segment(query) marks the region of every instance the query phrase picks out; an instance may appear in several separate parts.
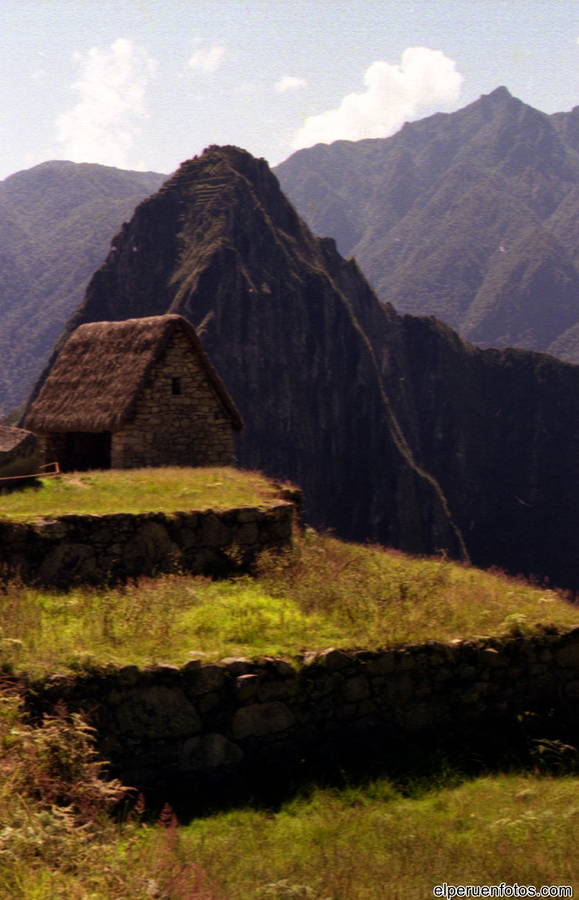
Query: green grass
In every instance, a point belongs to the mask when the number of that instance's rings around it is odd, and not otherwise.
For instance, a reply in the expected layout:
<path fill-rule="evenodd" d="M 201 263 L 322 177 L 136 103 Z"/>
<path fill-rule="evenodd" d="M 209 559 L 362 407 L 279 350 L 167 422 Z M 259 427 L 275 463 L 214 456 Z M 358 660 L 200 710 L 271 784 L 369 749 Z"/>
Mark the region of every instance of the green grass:
<path fill-rule="evenodd" d="M 344 788 L 317 788 L 274 809 L 247 806 L 201 818 L 181 827 L 168 810 L 156 826 L 132 820 L 119 827 L 108 814 L 112 802 L 124 793 L 121 785 L 102 781 L 88 731 L 79 718 L 57 717 L 34 729 L 21 718 L 18 697 L 7 689 L 0 693 L 0 900 L 148 900 L 425 900 L 436 884 L 578 884 L 576 841 L 579 825 L 578 778 L 572 776 L 494 775 L 460 783 L 451 773 L 444 781 L 407 783 L 403 789 L 383 778 Z M 195 656 L 210 659 L 233 655 L 278 655 L 290 658 L 328 646 L 377 648 L 415 642 L 530 632 L 536 626 L 563 627 L 579 625 L 579 609 L 555 592 L 439 559 L 420 559 L 375 547 L 350 544 L 308 530 L 285 555 L 263 554 L 256 576 L 219 581 L 183 576 L 149 579 L 116 590 L 46 592 L 7 582 L 0 594 L 0 661 L 12 669 L 34 673 L 74 670 L 87 664 L 181 662 Z M 203 494 L 186 469 L 125 474 L 89 473 L 46 482 L 40 490 L 0 498 L 3 514 L 13 518 L 76 512 L 130 511 L 262 504 L 273 499 L 273 488 L 259 476 L 240 475 L 241 495 L 233 469 L 196 473 L 206 483 Z M 22 503 L 6 513 L 4 503 Z"/>
<path fill-rule="evenodd" d="M 81 722 L 56 718 L 33 730 L 21 720 L 16 699 L 4 694 L 0 710 L 0 899 L 10 900 L 204 900 L 425 900 L 436 884 L 578 885 L 579 871 L 576 843 L 579 826 L 579 778 L 571 776 L 552 777 L 533 774 L 491 775 L 463 782 L 448 772 L 444 781 L 411 783 L 403 790 L 384 778 L 369 780 L 365 785 L 313 790 L 274 809 L 245 807 L 200 818 L 183 828 L 168 809 L 154 826 L 131 821 L 120 827 L 105 815 L 111 801 L 123 792 L 118 784 L 102 782 L 91 750 L 90 737 Z"/>
<path fill-rule="evenodd" d="M 278 496 L 279 490 L 261 474 L 230 468 L 151 468 L 132 470 L 111 470 L 64 474 L 57 477 L 40 479 L 39 485 L 0 495 L 0 517 L 21 520 L 29 520 L 39 517 L 54 517 L 67 514 L 141 513 L 151 511 L 167 512 L 268 505 Z"/>
<path fill-rule="evenodd" d="M 141 825 L 135 818 L 120 826 L 106 815 L 113 801 L 123 795 L 121 785 L 102 781 L 94 755 L 90 733 L 79 718 L 56 716 L 35 729 L 22 720 L 18 698 L 5 690 L 0 696 L 0 900 L 196 900 L 426 900 L 437 884 L 578 885 L 579 867 L 576 845 L 579 822 L 579 778 L 572 775 L 492 774 L 465 781 L 453 771 L 400 786 L 384 778 L 333 788 L 314 788 L 273 808 L 246 806 L 206 816 L 181 827 L 169 809 L 163 812 L 157 824 Z"/>
<path fill-rule="evenodd" d="M 361 789 L 316 790 L 311 797 L 287 803 L 276 813 L 252 810 L 236 811 L 197 821 L 183 831 L 179 842 L 182 859 L 191 861 L 209 876 L 217 897 L 239 900 L 295 898 L 318 900 L 359 900 L 432 897 L 433 886 L 440 883 L 465 884 L 577 884 L 579 871 L 575 842 L 579 825 L 578 778 L 555 779 L 513 775 L 481 778 L 453 788 L 432 789 L 417 797 L 402 796 L 387 780 L 378 780 Z"/>
<path fill-rule="evenodd" d="M 155 827 L 131 821 L 120 827 L 106 813 L 123 788 L 102 781 L 91 748 L 90 734 L 79 719 L 48 719 L 42 728 L 32 728 L 21 719 L 17 697 L 0 693 L 0 900 L 305 900 L 425 900 L 435 884 L 578 884 L 576 841 L 579 824 L 579 778 L 497 774 L 458 784 L 458 776 L 429 786 L 424 781 L 401 788 L 382 778 L 361 786 L 318 789 L 273 809 L 246 807 L 211 815 L 180 827 L 169 811 Z M 17 670 L 35 673 L 73 670 L 88 663 L 182 663 L 196 655 L 209 659 L 238 654 L 295 656 L 329 646 L 370 648 L 404 643 L 527 632 L 539 624 L 558 627 L 579 625 L 579 610 L 555 592 L 439 559 L 420 559 L 375 547 L 348 544 L 308 530 L 285 555 L 264 554 L 255 578 L 243 577 L 220 582 L 183 576 L 148 579 L 122 589 L 49 593 L 8 582 L 0 595 L 0 660 Z"/>
<path fill-rule="evenodd" d="M 200 577 L 174 576 L 145 580 L 121 589 L 96 591 L 77 589 L 62 595 L 10 584 L 0 596 L 0 653 L 5 663 L 35 673 L 106 662 L 146 664 L 161 662 L 180 664 L 197 655 L 211 660 L 233 655 L 298 657 L 302 653 L 331 646 L 373 648 L 426 641 L 530 632 L 536 625 L 562 627 L 579 626 L 579 608 L 552 591 L 439 559 L 419 559 L 373 547 L 354 545 L 308 531 L 285 555 L 264 554 L 257 576 L 218 581 Z"/>

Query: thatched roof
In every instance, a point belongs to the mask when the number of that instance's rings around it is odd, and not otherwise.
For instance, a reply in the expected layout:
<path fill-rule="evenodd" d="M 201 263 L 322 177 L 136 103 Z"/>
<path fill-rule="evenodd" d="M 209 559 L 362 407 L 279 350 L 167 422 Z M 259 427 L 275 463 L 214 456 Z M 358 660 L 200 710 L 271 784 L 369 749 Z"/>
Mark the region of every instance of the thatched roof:
<path fill-rule="evenodd" d="M 0 425 L 0 454 L 9 453 L 27 443 L 35 442 L 35 436 L 29 431 L 16 427 Z"/>
<path fill-rule="evenodd" d="M 31 407 L 25 421 L 26 427 L 38 433 L 115 431 L 131 420 L 136 408 L 136 404 L 148 373 L 164 352 L 175 332 L 180 329 L 187 337 L 235 429 L 242 428 L 242 420 L 221 380 L 213 368 L 193 327 L 181 315 L 169 314 L 115 322 L 98 322 L 81 325 L 71 335 L 58 356 L 38 396 Z"/>
<path fill-rule="evenodd" d="M 38 471 L 39 458 L 37 437 L 29 431 L 14 427 L 0 425 L 0 478 L 30 474 Z"/>

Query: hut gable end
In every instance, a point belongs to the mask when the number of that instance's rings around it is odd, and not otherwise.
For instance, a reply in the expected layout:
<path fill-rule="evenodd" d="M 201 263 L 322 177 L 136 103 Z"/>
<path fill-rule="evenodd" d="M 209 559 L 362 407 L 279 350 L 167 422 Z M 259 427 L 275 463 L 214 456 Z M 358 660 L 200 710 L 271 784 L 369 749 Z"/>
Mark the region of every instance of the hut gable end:
<path fill-rule="evenodd" d="M 204 364 L 198 354 L 192 354 L 187 336 L 182 332 L 174 332 L 165 352 L 149 370 L 145 383 L 136 403 L 135 413 L 129 422 L 113 435 L 112 466 L 179 465 L 186 459 L 190 465 L 230 464 L 234 455 L 231 415 L 223 402 L 220 390 L 207 376 Z"/>

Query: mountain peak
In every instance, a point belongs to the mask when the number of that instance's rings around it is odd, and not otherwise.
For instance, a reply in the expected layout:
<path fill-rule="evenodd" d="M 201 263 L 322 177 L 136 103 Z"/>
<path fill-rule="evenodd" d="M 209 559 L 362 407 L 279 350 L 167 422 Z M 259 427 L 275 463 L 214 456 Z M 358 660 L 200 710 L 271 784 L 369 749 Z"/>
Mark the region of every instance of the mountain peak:
<path fill-rule="evenodd" d="M 181 180 L 186 180 L 194 173 L 197 178 L 202 169 L 209 169 L 224 164 L 243 174 L 251 173 L 255 175 L 260 172 L 269 171 L 266 160 L 254 157 L 248 151 L 233 145 L 209 145 L 201 154 L 184 161 L 170 178 L 167 184 L 177 183 Z"/>
<path fill-rule="evenodd" d="M 514 99 L 513 96 L 505 86 L 499 86 L 487 95 L 483 95 L 484 98 L 488 100 L 499 101 L 503 101 L 510 100 Z"/>

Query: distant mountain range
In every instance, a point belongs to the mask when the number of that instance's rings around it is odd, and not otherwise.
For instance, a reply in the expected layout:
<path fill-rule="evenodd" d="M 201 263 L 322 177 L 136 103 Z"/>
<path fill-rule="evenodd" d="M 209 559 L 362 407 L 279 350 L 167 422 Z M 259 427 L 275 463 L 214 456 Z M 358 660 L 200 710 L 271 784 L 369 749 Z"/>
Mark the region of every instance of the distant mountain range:
<path fill-rule="evenodd" d="M 579 362 L 579 109 L 549 116 L 522 103 L 502 87 L 457 112 L 437 115 L 406 125 L 392 138 L 333 143 L 298 151 L 275 170 L 285 193 L 316 234 L 334 236 L 341 254 L 354 256 L 382 301 L 392 303 L 398 311 L 438 316 L 470 340 L 485 346 L 514 346 L 545 350 L 570 361 Z"/>
<path fill-rule="evenodd" d="M 0 181 L 0 414 L 22 403 L 71 313 L 81 302 L 88 280 L 106 256 L 112 236 L 143 198 L 158 189 L 165 177 L 152 173 L 130 172 L 97 165 L 62 162 L 48 162 Z"/>
<path fill-rule="evenodd" d="M 231 392 L 246 423 L 238 448 L 240 464 L 297 481 L 305 490 L 307 520 L 349 538 L 375 541 L 416 553 L 442 553 L 579 588 L 579 367 L 528 350 L 478 350 L 436 319 L 400 315 L 378 301 L 355 263 L 339 256 L 333 240 L 315 238 L 282 193 L 267 164 L 234 147 L 214 147 L 184 165 L 156 194 L 141 203 L 113 241 L 108 257 L 90 281 L 83 304 L 68 323 L 66 333 L 81 323 L 178 311 L 202 329 L 205 348 Z"/>
<path fill-rule="evenodd" d="M 335 237 L 342 255 L 354 255 L 380 297 L 402 311 L 436 315 L 476 343 L 500 347 L 510 345 L 546 350 L 568 361 L 579 362 L 579 109 L 549 116 L 528 107 L 501 88 L 450 116 L 441 114 L 407 125 L 392 138 L 321 145 L 298 152 L 275 170 L 286 193 L 316 233 Z M 166 175 L 126 171 L 96 165 L 49 162 L 0 181 L 0 415 L 22 404 L 67 320 L 82 299 L 88 280 L 105 256 L 112 236 L 141 200 L 159 188 Z"/>

